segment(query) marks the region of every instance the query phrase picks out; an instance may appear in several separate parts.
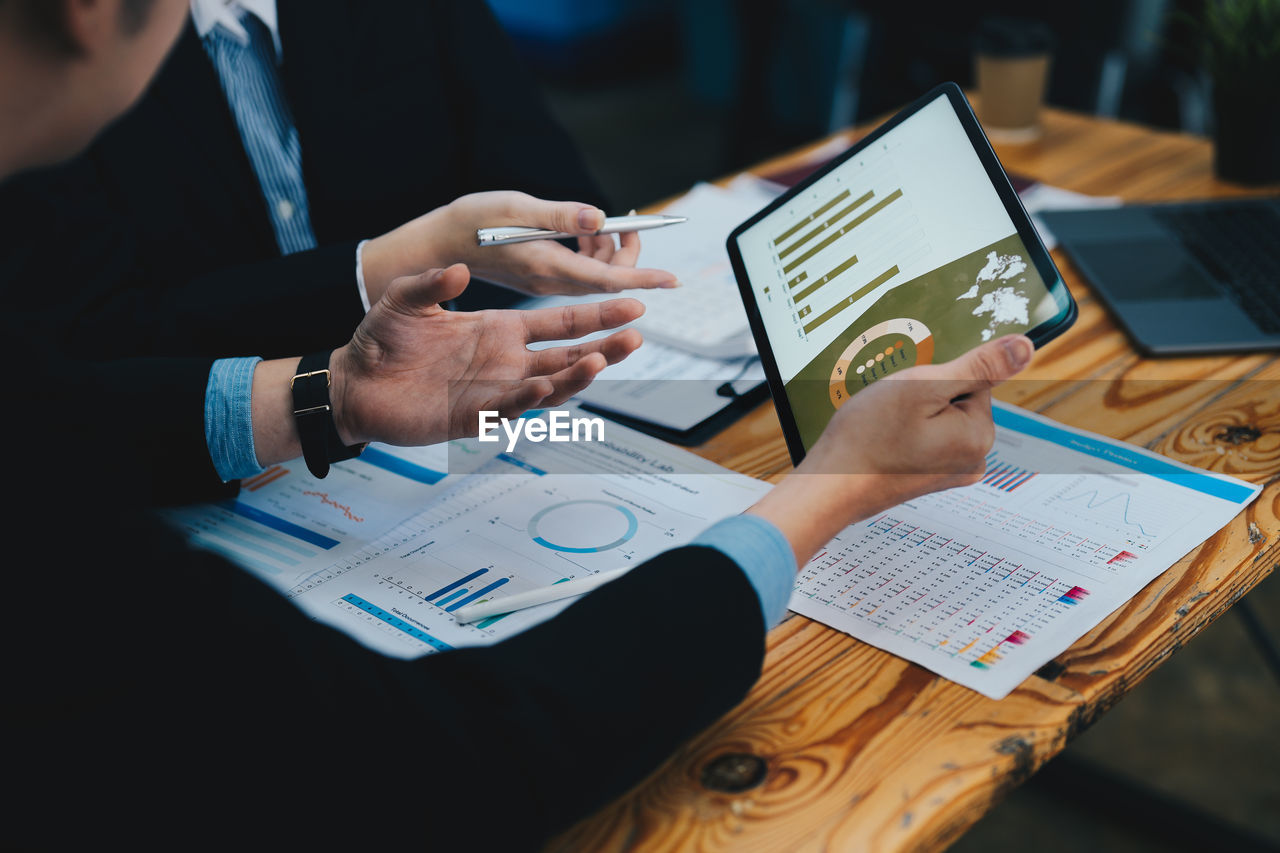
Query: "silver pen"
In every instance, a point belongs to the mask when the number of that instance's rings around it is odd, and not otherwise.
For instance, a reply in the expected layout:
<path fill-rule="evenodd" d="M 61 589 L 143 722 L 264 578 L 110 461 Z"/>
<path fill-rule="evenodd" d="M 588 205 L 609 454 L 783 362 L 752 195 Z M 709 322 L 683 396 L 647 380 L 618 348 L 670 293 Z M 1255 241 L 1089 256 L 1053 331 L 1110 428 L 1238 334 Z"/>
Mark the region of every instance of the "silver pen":
<path fill-rule="evenodd" d="M 483 228 L 477 230 L 477 243 L 481 246 L 492 246 L 546 239 L 564 239 L 579 236 L 587 236 L 545 229 L 515 226 Z M 593 234 L 601 235 L 650 229 L 686 222 L 687 217 L 656 214 L 607 217 L 602 227 Z"/>

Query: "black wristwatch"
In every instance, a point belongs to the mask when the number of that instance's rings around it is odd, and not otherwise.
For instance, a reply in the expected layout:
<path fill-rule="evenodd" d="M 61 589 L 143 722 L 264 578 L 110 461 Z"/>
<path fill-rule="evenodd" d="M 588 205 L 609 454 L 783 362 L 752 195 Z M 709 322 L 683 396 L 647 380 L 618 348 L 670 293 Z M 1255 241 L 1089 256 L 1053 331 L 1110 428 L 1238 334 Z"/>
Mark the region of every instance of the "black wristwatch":
<path fill-rule="evenodd" d="M 333 417 L 329 391 L 331 374 L 328 368 L 331 350 L 303 356 L 290 383 L 295 417 L 304 458 L 309 471 L 317 478 L 324 478 L 329 471 L 330 463 L 354 458 L 364 450 L 365 443 L 349 446 L 344 445 L 337 431 Z"/>

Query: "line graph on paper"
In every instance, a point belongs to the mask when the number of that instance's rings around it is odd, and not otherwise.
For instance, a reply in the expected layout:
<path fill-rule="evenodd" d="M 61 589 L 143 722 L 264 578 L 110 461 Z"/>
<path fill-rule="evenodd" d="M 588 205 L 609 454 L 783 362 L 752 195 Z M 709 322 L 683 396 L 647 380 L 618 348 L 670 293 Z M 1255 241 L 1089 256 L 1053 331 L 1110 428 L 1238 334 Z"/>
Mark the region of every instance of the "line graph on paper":
<path fill-rule="evenodd" d="M 1060 519 L 1074 519 L 1117 536 L 1144 550 L 1163 537 L 1179 523 L 1180 507 L 1142 499 L 1138 489 L 1109 478 L 1105 480 L 1096 476 L 1072 478 L 1045 498 L 1043 505 L 1047 512 Z"/>
<path fill-rule="evenodd" d="M 1030 553 L 1050 559 L 1065 557 L 1116 575 L 1192 520 L 1193 511 L 1178 501 L 1152 499 L 1149 484 L 1095 474 L 1065 475 L 1040 473 L 1025 480 L 1011 493 L 983 484 L 929 495 L 912 503 L 942 511 L 958 519 L 978 524 L 1002 535 L 1017 538 Z"/>

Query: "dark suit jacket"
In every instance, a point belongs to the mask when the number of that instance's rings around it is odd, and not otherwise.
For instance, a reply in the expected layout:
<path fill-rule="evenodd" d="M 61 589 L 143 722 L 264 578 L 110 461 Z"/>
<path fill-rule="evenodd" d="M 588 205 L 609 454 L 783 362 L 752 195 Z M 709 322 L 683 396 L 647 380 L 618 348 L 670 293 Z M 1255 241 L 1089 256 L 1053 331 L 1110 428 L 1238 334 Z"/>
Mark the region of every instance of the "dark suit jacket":
<path fill-rule="evenodd" d="M 214 476 L 203 438 L 203 390 L 211 358 L 242 355 L 289 356 L 345 344 L 363 314 L 355 283 L 355 246 L 360 239 L 378 235 L 466 192 L 513 188 L 544 197 L 603 203 L 570 140 L 548 113 L 539 94 L 483 0 L 278 0 L 283 84 L 297 124 L 317 250 L 280 257 L 262 196 L 211 63 L 190 24 L 140 104 L 105 132 L 86 154 L 68 165 L 18 177 L 0 189 L 0 275 L 7 312 L 70 353 L 93 360 L 159 356 L 195 357 L 192 362 L 122 366 L 102 374 L 104 382 L 123 387 L 160 372 L 173 390 L 188 382 L 198 393 L 136 403 L 146 411 L 145 429 L 185 438 L 185 445 L 166 448 L 181 470 L 162 469 L 158 494 L 180 500 L 213 497 L 226 491 Z M 195 491 L 170 490 L 196 469 L 201 475 Z"/>
<path fill-rule="evenodd" d="M 9 573 L 4 700 L 7 772 L 16 783 L 4 835 L 16 848 L 75 849 L 118 842 L 132 849 L 529 849 L 627 789 L 742 697 L 759 673 L 764 637 L 758 600 L 742 573 L 717 551 L 687 547 L 656 558 L 542 626 L 498 646 L 401 661 L 385 658 L 305 616 L 273 591 L 213 554 L 193 551 L 142 509 L 153 480 L 207 458 L 200 429 L 204 383 L 212 354 L 291 354 L 344 341 L 360 314 L 350 270 L 354 242 L 466 190 L 513 185 L 555 196 L 578 195 L 535 186 L 541 175 L 555 176 L 547 150 L 504 144 L 531 131 L 526 87 L 489 43 L 493 26 L 481 2 L 280 2 L 286 86 L 294 100 L 317 233 L 326 249 L 281 261 L 225 109 L 208 109 L 216 85 L 189 33 L 141 108 L 108 133 L 89 155 L 8 210 L 5 240 L 34 241 L 9 254 L 0 279 L 11 292 L 2 322 L 12 357 L 0 434 L 21 505 L 0 515 Z M 66 361 L 35 321 L 62 334 L 50 304 L 79 318 L 66 344 L 94 361 Z M 107 357 L 158 353 L 192 356 L 109 363 Z M 65 236 L 45 238 L 51 220 Z"/>
<path fill-rule="evenodd" d="M 115 846 L 133 850 L 525 850 L 533 847 L 639 782 L 685 740 L 737 703 L 759 675 L 765 637 L 758 599 L 742 572 L 718 551 L 690 547 L 668 552 L 572 606 L 556 619 L 496 646 L 443 653 L 409 661 L 386 658 L 302 614 L 278 593 L 214 554 L 189 550 L 177 535 L 139 508 L 136 453 L 111 419 L 76 416 L 96 393 L 92 380 L 42 358 L 6 382 L 7 417 L 0 419 L 0 440 L 9 451 L 5 471 L 20 501 L 0 515 L 0 533 L 6 544 L 5 688 L 0 708 L 5 728 L 5 772 L 10 778 L 4 837 L 12 849 L 71 850 Z"/>

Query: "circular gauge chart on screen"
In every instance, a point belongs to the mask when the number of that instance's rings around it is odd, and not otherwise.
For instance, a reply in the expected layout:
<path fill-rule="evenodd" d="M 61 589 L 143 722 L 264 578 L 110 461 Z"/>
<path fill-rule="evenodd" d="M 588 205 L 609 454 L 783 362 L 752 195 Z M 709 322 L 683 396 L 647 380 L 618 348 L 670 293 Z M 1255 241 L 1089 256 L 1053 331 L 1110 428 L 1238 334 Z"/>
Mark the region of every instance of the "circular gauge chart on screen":
<path fill-rule="evenodd" d="M 619 547 L 634 537 L 638 529 L 638 520 L 631 510 L 619 504 L 600 500 L 572 500 L 551 505 L 540 510 L 528 521 L 528 533 L 535 543 L 551 550 L 573 553 L 588 553 L 606 551 Z"/>
<path fill-rule="evenodd" d="M 847 401 L 852 393 L 891 373 L 914 365 L 932 363 L 934 348 L 932 332 L 917 319 L 896 318 L 874 325 L 858 334 L 837 360 L 830 377 L 829 393 L 832 405 L 837 409 Z"/>

